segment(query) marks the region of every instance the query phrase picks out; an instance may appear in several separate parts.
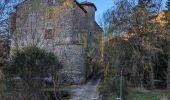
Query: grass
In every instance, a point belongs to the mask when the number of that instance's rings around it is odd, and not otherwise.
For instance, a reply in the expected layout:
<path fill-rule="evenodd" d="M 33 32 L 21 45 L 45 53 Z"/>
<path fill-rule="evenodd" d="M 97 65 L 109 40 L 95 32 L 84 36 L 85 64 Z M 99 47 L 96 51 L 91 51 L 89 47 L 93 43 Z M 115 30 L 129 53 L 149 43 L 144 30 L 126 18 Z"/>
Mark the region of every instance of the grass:
<path fill-rule="evenodd" d="M 148 90 L 144 91 L 138 91 L 140 90 L 136 91 L 130 91 L 132 92 L 128 94 L 130 95 L 127 95 L 125 100 L 170 100 L 170 91 L 166 90 L 158 90 L 148 91 L 150 90 L 146 91 Z M 115 98 L 117 97 L 113 96 L 111 97 L 113 98 L 108 100 L 117 100 Z"/>
<path fill-rule="evenodd" d="M 164 90 L 156 90 L 152 91 L 137 91 L 132 93 L 131 95 L 127 96 L 127 100 L 162 100 L 164 98 L 166 100 L 170 100 L 170 91 Z"/>

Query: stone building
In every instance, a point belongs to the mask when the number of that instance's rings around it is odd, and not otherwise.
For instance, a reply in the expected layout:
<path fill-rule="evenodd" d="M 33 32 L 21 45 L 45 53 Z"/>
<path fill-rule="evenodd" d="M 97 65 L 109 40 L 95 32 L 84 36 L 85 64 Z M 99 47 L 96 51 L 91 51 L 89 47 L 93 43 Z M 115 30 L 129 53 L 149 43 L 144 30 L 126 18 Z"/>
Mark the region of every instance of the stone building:
<path fill-rule="evenodd" d="M 67 74 L 68 78 L 76 83 L 80 83 L 84 82 L 86 78 L 94 72 L 95 66 L 92 66 L 98 64 L 101 58 L 101 48 L 102 34 L 102 30 L 95 20 L 95 11 L 97 10 L 96 6 L 92 3 L 88 2 L 82 2 L 80 3 L 75 0 L 27 0 L 15 6 L 16 12 L 10 13 L 10 32 L 12 35 L 12 41 L 11 46 L 12 48 L 28 46 L 29 45 L 36 45 L 41 48 L 54 52 L 62 63 L 64 67 L 62 71 L 63 74 Z"/>

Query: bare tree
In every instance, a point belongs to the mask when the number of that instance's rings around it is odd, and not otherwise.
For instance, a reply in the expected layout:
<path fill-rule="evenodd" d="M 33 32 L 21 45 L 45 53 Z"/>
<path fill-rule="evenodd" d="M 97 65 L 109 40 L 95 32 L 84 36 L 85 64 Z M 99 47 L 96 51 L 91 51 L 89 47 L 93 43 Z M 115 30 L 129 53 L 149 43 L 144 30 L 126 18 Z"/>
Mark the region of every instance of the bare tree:
<path fill-rule="evenodd" d="M 126 69 L 125 74 L 126 75 L 130 74 L 129 78 L 135 87 L 143 87 L 154 88 L 157 73 L 155 69 L 155 68 L 159 68 L 160 64 L 160 59 L 166 57 L 166 53 L 168 52 L 163 49 L 167 47 L 166 46 L 165 44 L 162 48 L 161 43 L 166 44 L 169 37 L 169 35 L 167 35 L 168 29 L 165 29 L 162 25 L 161 27 L 161 23 L 157 22 L 157 17 L 160 13 L 160 9 L 162 0 L 150 0 L 149 2 L 145 2 L 142 0 L 140 0 L 139 4 L 135 4 L 135 1 L 123 0 L 117 2 L 117 6 L 114 7 L 104 14 L 107 28 L 108 29 L 108 33 L 109 35 L 114 38 L 109 39 L 108 43 L 105 49 L 106 55 L 105 61 L 107 62 L 106 64 L 110 62 L 114 64 L 114 70 L 118 70 L 115 72 L 119 73 L 120 69 L 123 67 Z M 162 69 L 164 77 L 167 75 L 163 72 L 166 70 L 167 58 L 164 63 L 165 63 L 165 65 Z M 114 50 L 110 50 L 111 53 L 107 54 L 109 49 L 107 46 L 113 47 L 111 48 Z M 109 57 L 112 52 L 114 59 Z M 166 79 L 161 79 L 165 82 Z M 110 65 L 110 67 L 113 66 L 113 65 Z"/>

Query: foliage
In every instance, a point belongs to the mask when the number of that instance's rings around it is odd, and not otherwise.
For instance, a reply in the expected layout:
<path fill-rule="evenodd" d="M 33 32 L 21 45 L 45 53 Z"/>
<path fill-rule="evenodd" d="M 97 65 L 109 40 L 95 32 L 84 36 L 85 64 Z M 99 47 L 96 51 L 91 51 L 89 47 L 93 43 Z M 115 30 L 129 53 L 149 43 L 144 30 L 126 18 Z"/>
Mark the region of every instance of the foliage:
<path fill-rule="evenodd" d="M 165 99 L 169 100 L 170 98 L 169 91 L 164 90 L 166 91 L 162 90 L 158 90 L 154 91 L 138 91 L 132 92 L 132 94 L 127 97 L 128 99 L 129 100 L 160 100 Z"/>
<path fill-rule="evenodd" d="M 168 100 L 170 99 L 170 96 L 169 91 L 165 90 L 156 90 L 152 91 L 144 90 L 134 90 L 132 89 L 128 92 L 131 92 L 126 96 L 126 100 L 165 100 L 163 99 Z M 105 99 L 108 100 L 116 100 L 116 96 L 114 95 L 107 98 L 113 98 L 111 99 Z"/>
<path fill-rule="evenodd" d="M 53 7 L 49 7 L 47 11 L 47 15 L 49 19 L 53 19 L 53 21 L 59 19 L 59 15 L 62 11 L 63 13 L 64 8 L 63 10 L 63 6 L 57 6 Z"/>
<path fill-rule="evenodd" d="M 170 9 L 170 0 L 167 0 L 166 5 L 166 7 L 169 11 Z"/>
<path fill-rule="evenodd" d="M 7 14 L 5 10 L 7 10 L 7 7 L 6 7 L 9 2 L 9 0 L 4 0 L 0 2 L 0 35 L 9 33 L 7 31 L 8 24 L 7 23 L 8 19 L 3 17 L 6 17 Z"/>
<path fill-rule="evenodd" d="M 6 42 L 4 38 L 3 40 L 0 36 L 0 65 L 1 65 L 5 64 L 5 60 L 6 60 L 9 54 L 9 48 L 7 47 L 5 42 Z"/>
<path fill-rule="evenodd" d="M 12 59 L 10 68 L 9 66 L 8 68 L 9 74 L 13 76 L 19 76 L 24 80 L 29 80 L 35 77 L 43 77 L 48 73 L 52 73 L 50 74 L 56 73 L 57 69 L 59 69 L 61 68 L 61 64 L 59 63 L 58 59 L 54 54 L 50 52 L 51 53 L 46 52 L 46 51 L 34 46 L 29 46 L 31 47 L 26 47 L 22 49 L 17 49 L 13 51 Z"/>
<path fill-rule="evenodd" d="M 103 98 L 104 99 L 111 95 L 112 94 L 116 94 L 117 95 L 116 91 L 117 93 L 119 89 L 119 87 L 118 80 L 117 82 L 115 78 L 109 78 L 105 80 L 102 84 L 100 88 L 100 93 L 102 94 Z"/>
<path fill-rule="evenodd" d="M 45 82 L 43 81 L 45 77 L 52 78 L 53 85 L 54 84 L 58 84 L 57 77 L 58 72 L 62 67 L 62 66 L 58 60 L 58 59 L 54 54 L 50 52 L 46 52 L 46 51 L 39 48 L 35 46 L 28 46 L 30 47 L 25 47 L 21 49 L 17 49 L 12 52 L 11 63 L 7 68 L 5 68 L 6 75 L 9 75 L 9 78 L 7 79 L 11 79 L 8 81 L 11 89 L 10 89 L 11 91 L 10 92 L 16 91 L 17 93 L 15 94 L 15 92 L 11 94 L 13 94 L 16 95 L 16 98 L 27 100 L 23 98 L 27 98 L 32 100 L 34 99 L 39 100 L 43 98 L 45 96 L 42 90 L 44 87 L 45 89 Z M 13 80 L 14 81 L 10 81 L 11 80 Z"/>
<path fill-rule="evenodd" d="M 9 25 L 8 20 L 9 22 L 9 13 L 13 11 L 14 11 L 14 7 L 13 6 L 23 1 L 24 0 L 1 0 L 0 3 L 0 35 L 9 35 L 9 29 L 8 31 L 9 26 L 7 25 Z"/>
<path fill-rule="evenodd" d="M 107 77 L 107 80 L 106 78 L 102 84 L 101 84 L 100 88 L 100 92 L 102 96 L 103 100 L 109 100 L 111 99 L 108 99 L 114 95 L 118 97 L 119 97 L 120 89 L 120 77 L 118 76 L 114 77 Z M 128 90 L 130 85 L 129 86 L 129 82 L 125 79 L 123 77 L 123 84 L 124 84 L 123 88 L 123 92 L 124 96 L 128 94 Z"/>
<path fill-rule="evenodd" d="M 166 74 L 167 65 L 168 57 L 166 48 L 168 48 L 167 42 L 168 43 L 169 38 L 167 24 L 164 28 L 160 25 L 161 21 L 159 23 L 155 21 L 155 17 L 150 17 L 154 15 L 155 15 L 158 10 L 160 2 L 149 2 L 146 4 L 143 2 L 139 3 L 139 5 L 135 5 L 134 3 L 127 0 L 120 0 L 117 4 L 116 6 L 109 10 L 104 14 L 104 18 L 105 24 L 108 28 L 106 28 L 108 33 L 108 40 L 106 40 L 104 49 L 104 53 L 105 73 L 113 74 L 110 76 L 113 76 L 117 74 L 120 74 L 120 70 L 123 69 L 124 73 L 124 74 L 133 85 L 135 87 L 139 87 L 144 88 L 142 87 L 153 88 L 154 86 L 154 78 L 156 77 L 157 73 L 155 69 L 162 68 L 161 76 L 162 74 L 164 78 Z M 150 6 L 146 5 L 150 3 L 154 6 Z M 107 79 L 107 75 L 105 75 L 106 77 Z"/>
<path fill-rule="evenodd" d="M 81 34 L 81 39 L 84 45 L 83 44 L 84 48 L 86 48 L 87 50 L 88 44 L 88 33 L 85 32 Z"/>
<path fill-rule="evenodd" d="M 6 67 L 9 55 L 9 50 L 10 50 L 9 46 L 7 42 L 9 41 L 5 39 L 4 40 L 1 36 L 0 38 L 0 79 L 2 79 L 4 75 L 2 74 L 4 74 L 2 70 L 5 66 Z"/>
<path fill-rule="evenodd" d="M 75 3 L 73 1 L 69 0 L 64 0 L 64 5 L 68 6 L 72 8 L 75 7 Z"/>

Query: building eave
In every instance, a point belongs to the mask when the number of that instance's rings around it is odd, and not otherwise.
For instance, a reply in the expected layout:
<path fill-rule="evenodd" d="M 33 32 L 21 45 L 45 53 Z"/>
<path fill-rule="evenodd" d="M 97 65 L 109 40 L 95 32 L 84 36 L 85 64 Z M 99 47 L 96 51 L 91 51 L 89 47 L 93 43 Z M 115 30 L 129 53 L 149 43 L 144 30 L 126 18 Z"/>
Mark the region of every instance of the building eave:
<path fill-rule="evenodd" d="M 87 12 L 79 2 L 76 1 L 78 0 L 74 0 L 74 1 L 78 6 L 81 10 L 82 9 L 83 12 L 86 13 L 87 13 Z"/>
<path fill-rule="evenodd" d="M 105 32 L 103 30 L 95 20 L 95 25 L 99 28 L 101 32 Z"/>
<path fill-rule="evenodd" d="M 83 6 L 90 6 L 94 8 L 96 12 L 97 10 L 97 8 L 94 3 L 88 2 L 81 2 L 80 5 Z"/>
<path fill-rule="evenodd" d="M 14 6 L 15 9 L 19 6 L 31 0 L 25 0 L 20 3 Z"/>

